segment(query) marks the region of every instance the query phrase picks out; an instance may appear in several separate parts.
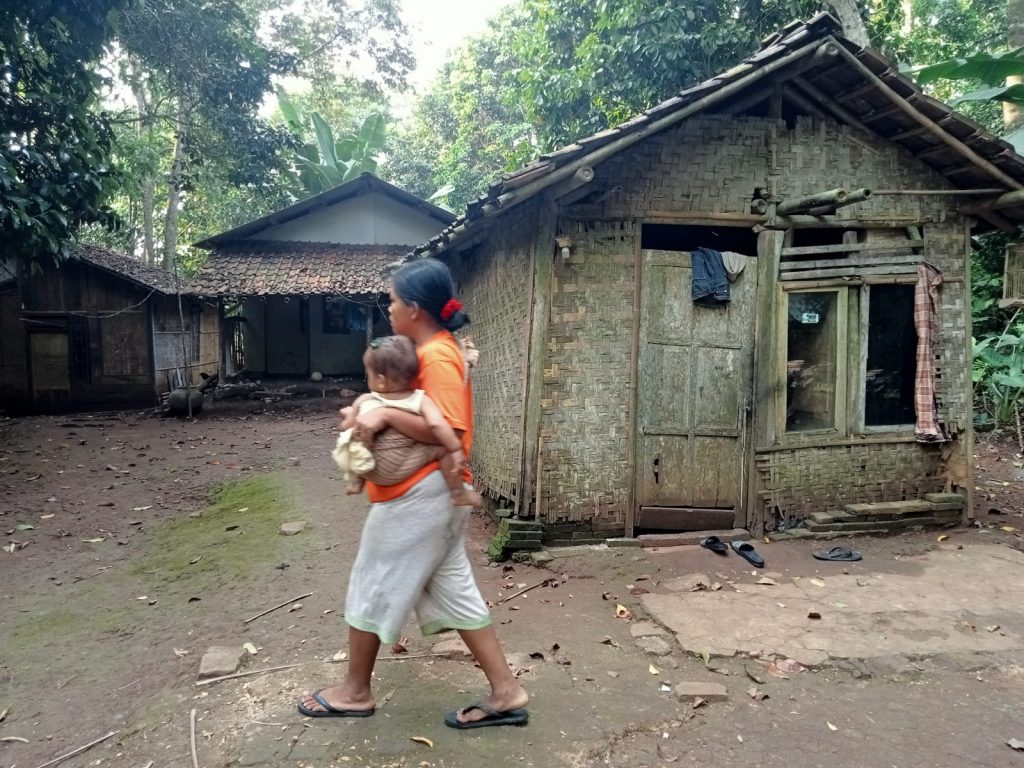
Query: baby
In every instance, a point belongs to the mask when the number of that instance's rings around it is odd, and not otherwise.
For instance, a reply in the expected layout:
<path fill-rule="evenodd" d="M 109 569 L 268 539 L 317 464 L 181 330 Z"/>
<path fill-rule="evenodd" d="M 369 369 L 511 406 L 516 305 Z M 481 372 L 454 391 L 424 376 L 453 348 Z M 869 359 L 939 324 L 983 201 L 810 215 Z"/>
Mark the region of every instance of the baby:
<path fill-rule="evenodd" d="M 439 460 L 444 478 L 449 488 L 453 506 L 482 506 L 482 496 L 464 485 L 461 467 L 457 466 L 453 454 L 461 454 L 463 447 L 458 437 L 448 424 L 437 405 L 421 390 L 414 390 L 412 385 L 419 372 L 419 363 L 413 342 L 404 336 L 389 336 L 374 340 L 363 357 L 370 392 L 357 398 L 342 425 L 343 430 L 332 453 L 333 458 L 345 474 L 347 494 L 359 494 L 368 480 L 382 486 L 394 485 L 404 480 L 429 462 Z M 352 438 L 355 416 L 380 407 L 398 408 L 422 416 L 440 444 L 435 446 L 417 442 L 393 429 L 386 429 L 377 435 L 371 447 Z"/>

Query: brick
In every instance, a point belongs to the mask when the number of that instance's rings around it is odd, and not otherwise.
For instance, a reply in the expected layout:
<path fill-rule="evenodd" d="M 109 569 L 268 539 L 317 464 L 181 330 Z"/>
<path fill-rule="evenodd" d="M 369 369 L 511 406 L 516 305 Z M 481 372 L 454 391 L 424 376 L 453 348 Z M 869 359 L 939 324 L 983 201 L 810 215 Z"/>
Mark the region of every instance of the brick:
<path fill-rule="evenodd" d="M 637 538 L 610 538 L 605 540 L 605 543 L 612 548 L 623 548 L 640 547 L 642 542 Z"/>
<path fill-rule="evenodd" d="M 963 504 L 962 503 L 932 503 L 932 511 L 937 513 L 942 512 L 954 512 L 959 513 L 963 511 Z"/>
<path fill-rule="evenodd" d="M 923 500 L 905 500 L 907 501 L 883 502 L 868 504 L 850 504 L 844 506 L 844 511 L 863 519 L 898 516 L 919 513 L 926 513 L 931 511 L 931 504 Z"/>
<path fill-rule="evenodd" d="M 725 686 L 719 683 L 709 682 L 683 682 L 674 686 L 673 693 L 679 701 L 689 701 L 698 698 L 711 702 L 722 701 L 727 701 L 729 697 Z"/>

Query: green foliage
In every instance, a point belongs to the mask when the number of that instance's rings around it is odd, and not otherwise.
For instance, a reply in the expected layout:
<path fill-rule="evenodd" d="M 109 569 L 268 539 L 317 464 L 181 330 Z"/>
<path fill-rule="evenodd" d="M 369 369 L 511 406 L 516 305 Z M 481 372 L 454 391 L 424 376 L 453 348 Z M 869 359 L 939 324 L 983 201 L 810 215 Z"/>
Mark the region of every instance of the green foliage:
<path fill-rule="evenodd" d="M 0 113 L 3 117 L 3 135 L 0 139 L 0 234 L 5 256 L 26 265 L 46 256 L 57 259 L 67 254 L 66 243 L 84 223 L 112 220 L 105 202 L 115 179 L 110 164 L 112 138 L 107 116 L 96 111 L 98 78 L 89 68 L 104 52 L 110 32 L 112 14 L 123 5 L 123 0 L 37 0 L 33 2 L 12 1 L 0 5 Z"/>
<path fill-rule="evenodd" d="M 299 199 L 317 194 L 354 179 L 363 173 L 375 173 L 377 169 L 377 155 L 384 147 L 387 136 L 387 118 L 379 112 L 372 112 L 365 117 L 357 131 L 338 137 L 325 119 L 317 111 L 306 115 L 294 104 L 283 89 L 278 88 L 277 95 L 279 108 L 287 124 L 298 134 L 308 124 L 316 141 L 300 145 L 293 150 L 287 175 L 290 180 L 290 192 Z"/>

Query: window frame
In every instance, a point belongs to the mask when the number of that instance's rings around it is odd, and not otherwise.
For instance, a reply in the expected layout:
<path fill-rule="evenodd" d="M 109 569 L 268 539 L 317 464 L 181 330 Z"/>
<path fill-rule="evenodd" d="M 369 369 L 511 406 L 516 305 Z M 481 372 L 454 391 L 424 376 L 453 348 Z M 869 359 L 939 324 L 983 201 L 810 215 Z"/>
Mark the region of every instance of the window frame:
<path fill-rule="evenodd" d="M 847 401 L 849 357 L 848 333 L 849 321 L 849 287 L 842 284 L 827 285 L 790 282 L 780 284 L 777 324 L 776 416 L 776 433 L 784 443 L 800 442 L 807 438 L 820 438 L 824 436 L 842 437 L 848 435 L 848 409 L 841 404 Z M 787 375 L 789 312 L 789 296 L 795 293 L 836 293 L 836 350 L 833 401 L 834 423 L 832 427 L 822 429 L 791 431 L 787 430 Z"/>
<path fill-rule="evenodd" d="M 866 435 L 879 434 L 887 435 L 896 434 L 914 434 L 916 423 L 908 423 L 888 425 L 866 425 L 867 356 L 868 352 L 871 288 L 875 286 L 913 285 L 916 280 L 912 281 L 898 279 L 865 283 L 859 287 L 857 306 L 859 316 L 857 325 L 859 329 L 857 343 L 858 366 L 856 366 L 855 397 L 851 399 L 851 406 L 856 409 L 853 420 L 854 434 Z M 910 310 L 913 312 L 913 302 Z"/>
<path fill-rule="evenodd" d="M 853 282 L 839 278 L 817 281 L 790 281 L 778 283 L 775 351 L 775 445 L 798 447 L 802 444 L 816 443 L 833 438 L 841 440 L 858 437 L 913 437 L 916 423 L 870 426 L 865 424 L 867 355 L 870 289 L 874 285 L 916 285 L 916 275 L 888 275 L 884 277 L 861 279 Z M 797 293 L 816 293 L 837 292 L 836 419 L 834 428 L 802 431 L 788 431 L 786 427 L 789 294 Z"/>

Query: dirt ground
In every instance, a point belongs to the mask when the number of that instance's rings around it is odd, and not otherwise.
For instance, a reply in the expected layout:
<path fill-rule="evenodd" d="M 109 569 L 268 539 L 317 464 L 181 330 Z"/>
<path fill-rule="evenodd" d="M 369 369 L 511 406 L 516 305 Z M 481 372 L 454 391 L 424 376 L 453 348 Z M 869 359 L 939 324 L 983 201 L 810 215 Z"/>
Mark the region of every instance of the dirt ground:
<path fill-rule="evenodd" d="M 378 715 L 364 721 L 302 720 L 293 707 L 301 692 L 336 680 L 344 663 L 330 660 L 346 647 L 342 613 L 347 576 L 366 509 L 364 501 L 346 498 L 327 453 L 336 432 L 335 402 L 266 405 L 217 403 L 192 422 L 161 419 L 139 412 L 0 420 L 0 524 L 6 549 L 0 557 L 0 767 L 32 768 L 114 731 L 116 735 L 60 765 L 177 766 L 190 765 L 189 715 L 195 709 L 198 765 L 467 767 L 480 765 L 611 766 L 1003 766 L 1024 765 L 1024 754 L 1005 746 L 1009 738 L 1024 739 L 1024 655 L 979 653 L 830 665 L 781 678 L 766 674 L 760 659 L 702 659 L 673 647 L 652 655 L 639 648 L 633 630 L 644 616 L 642 592 L 706 567 L 705 551 L 620 549 L 558 558 L 545 570 L 522 564 L 488 565 L 482 553 L 491 529 L 487 519 L 473 519 L 469 550 L 511 662 L 533 695 L 529 727 L 462 733 L 443 727 L 443 714 L 482 691 L 482 675 L 466 658 L 427 655 L 441 638 L 424 639 L 409 626 L 408 658 L 380 662 L 377 672 Z M 977 442 L 979 524 L 950 534 L 998 546 L 1023 546 L 1024 474 L 1019 449 L 1005 437 L 985 436 Z M 937 541 L 934 531 L 855 541 L 879 571 L 912 574 Z M 245 644 L 259 649 L 242 669 L 301 664 L 282 671 L 197 687 L 198 660 L 209 646 Z M 676 682 L 711 679 L 728 683 L 731 699 L 694 708 L 671 693 Z M 812 542 L 771 544 L 772 568 L 810 577 L 819 572 L 807 556 Z M 281 522 L 306 520 L 297 536 L 279 536 Z M 553 581 L 513 600 L 497 601 L 546 578 Z M 243 620 L 288 600 L 291 605 L 248 623 Z M 760 701 L 743 694 L 749 683 L 769 696 Z M 631 620 L 614 616 L 619 603 L 634 614 Z"/>

